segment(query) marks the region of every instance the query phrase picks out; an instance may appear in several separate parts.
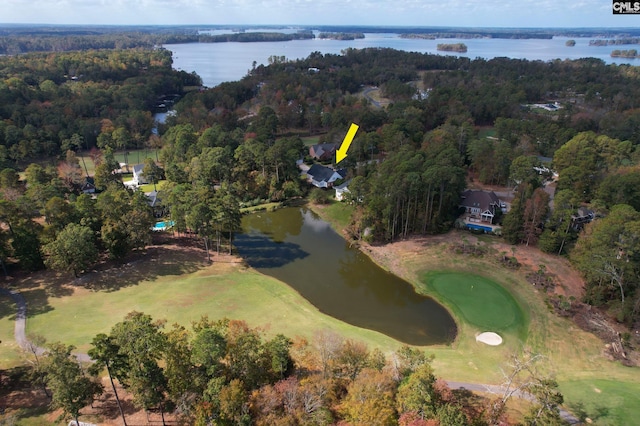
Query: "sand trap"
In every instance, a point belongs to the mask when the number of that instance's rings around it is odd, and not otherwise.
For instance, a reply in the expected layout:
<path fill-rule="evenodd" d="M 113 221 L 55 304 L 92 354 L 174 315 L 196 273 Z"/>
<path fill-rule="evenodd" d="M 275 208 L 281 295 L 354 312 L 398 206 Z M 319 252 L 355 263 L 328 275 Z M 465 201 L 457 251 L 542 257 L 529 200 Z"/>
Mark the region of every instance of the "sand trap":
<path fill-rule="evenodd" d="M 503 340 L 502 339 L 497 333 L 491 332 L 485 332 L 476 336 L 476 341 L 477 341 L 493 346 L 497 346 L 501 344 Z"/>

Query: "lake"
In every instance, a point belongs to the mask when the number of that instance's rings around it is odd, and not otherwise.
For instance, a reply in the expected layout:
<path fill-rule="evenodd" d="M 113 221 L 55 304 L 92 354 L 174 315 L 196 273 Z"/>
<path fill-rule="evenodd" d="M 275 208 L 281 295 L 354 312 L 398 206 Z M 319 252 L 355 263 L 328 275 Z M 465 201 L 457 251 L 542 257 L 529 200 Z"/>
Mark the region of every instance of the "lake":
<path fill-rule="evenodd" d="M 195 71 L 202 79 L 205 86 L 212 87 L 227 81 L 236 81 L 245 76 L 252 67 L 253 62 L 266 65 L 270 56 L 284 56 L 290 60 L 306 58 L 315 50 L 324 54 L 340 54 L 342 50 L 349 48 L 384 47 L 407 51 L 490 59 L 500 57 L 547 61 L 557 59 L 577 59 L 587 57 L 601 58 L 605 63 L 622 63 L 640 64 L 640 60 L 610 57 L 611 50 L 627 48 L 623 46 L 589 46 L 589 41 L 594 38 L 571 38 L 576 41 L 575 47 L 566 47 L 565 42 L 569 39 L 565 37 L 555 37 L 551 39 L 440 39 L 435 40 L 405 39 L 394 33 L 366 33 L 364 39 L 352 40 L 332 40 L 322 39 L 296 40 L 284 42 L 265 42 L 243 43 L 234 42 L 173 44 L 163 46 L 173 52 L 173 65 L 175 69 L 191 72 Z M 454 52 L 437 52 L 438 43 L 465 43 L 469 50 L 462 54 Z"/>
<path fill-rule="evenodd" d="M 411 284 L 382 269 L 358 249 L 354 248 L 325 222 L 308 209 L 290 207 L 271 212 L 262 212 L 244 216 L 242 221 L 243 233 L 236 236 L 234 243 L 239 253 L 249 264 L 260 272 L 278 279 L 292 287 L 322 312 L 352 325 L 377 331 L 404 343 L 415 345 L 447 344 L 454 340 L 457 330 L 455 322 L 446 309 L 430 298 L 417 294 Z"/>

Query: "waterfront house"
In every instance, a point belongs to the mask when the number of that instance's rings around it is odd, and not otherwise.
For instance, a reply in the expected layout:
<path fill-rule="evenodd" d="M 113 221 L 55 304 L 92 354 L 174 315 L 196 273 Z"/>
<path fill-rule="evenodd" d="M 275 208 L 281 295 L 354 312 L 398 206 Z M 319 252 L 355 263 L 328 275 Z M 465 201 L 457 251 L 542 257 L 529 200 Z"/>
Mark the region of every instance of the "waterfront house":
<path fill-rule="evenodd" d="M 334 187 L 335 191 L 335 197 L 337 201 L 343 201 L 346 196 L 346 194 L 350 192 L 348 188 L 349 183 L 350 185 L 350 180 L 349 180 L 339 185 Z"/>
<path fill-rule="evenodd" d="M 335 181 L 346 178 L 346 169 L 335 170 L 332 168 L 323 166 L 318 164 L 313 164 L 306 173 L 308 182 L 319 188 L 332 188 Z"/>
<path fill-rule="evenodd" d="M 494 191 L 471 190 L 467 190 L 462 193 L 460 204 L 460 207 L 465 208 L 465 214 L 467 214 L 470 221 L 478 221 L 493 224 L 493 220 L 498 211 L 501 210 L 502 203 Z"/>

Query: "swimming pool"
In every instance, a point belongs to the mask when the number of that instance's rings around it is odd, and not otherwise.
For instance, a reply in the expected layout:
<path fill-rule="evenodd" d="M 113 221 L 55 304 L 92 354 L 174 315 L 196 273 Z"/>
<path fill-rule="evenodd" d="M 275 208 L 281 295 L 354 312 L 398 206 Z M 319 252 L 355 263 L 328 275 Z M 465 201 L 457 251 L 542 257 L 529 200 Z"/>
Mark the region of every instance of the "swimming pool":
<path fill-rule="evenodd" d="M 172 221 L 159 221 L 161 222 L 156 222 L 152 229 L 154 230 L 152 231 L 161 231 L 166 230 L 174 226 L 176 222 Z"/>

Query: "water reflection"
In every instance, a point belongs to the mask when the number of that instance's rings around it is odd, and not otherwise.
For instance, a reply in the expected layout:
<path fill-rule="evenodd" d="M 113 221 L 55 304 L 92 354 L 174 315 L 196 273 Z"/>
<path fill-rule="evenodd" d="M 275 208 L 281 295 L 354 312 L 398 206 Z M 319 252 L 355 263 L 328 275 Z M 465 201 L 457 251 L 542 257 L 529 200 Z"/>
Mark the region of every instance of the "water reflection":
<path fill-rule="evenodd" d="M 272 212 L 246 216 L 243 220 L 244 234 L 236 236 L 236 245 L 240 253 L 250 265 L 267 274 L 287 283 L 324 313 L 351 324 L 381 332 L 405 343 L 419 345 L 447 343 L 452 341 L 456 333 L 455 323 L 446 310 L 432 299 L 417 294 L 409 283 L 385 271 L 358 250 L 353 248 L 326 223 L 305 208 L 288 208 Z"/>

